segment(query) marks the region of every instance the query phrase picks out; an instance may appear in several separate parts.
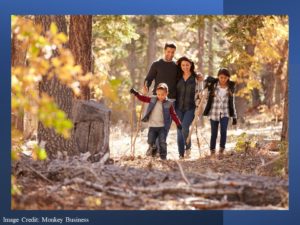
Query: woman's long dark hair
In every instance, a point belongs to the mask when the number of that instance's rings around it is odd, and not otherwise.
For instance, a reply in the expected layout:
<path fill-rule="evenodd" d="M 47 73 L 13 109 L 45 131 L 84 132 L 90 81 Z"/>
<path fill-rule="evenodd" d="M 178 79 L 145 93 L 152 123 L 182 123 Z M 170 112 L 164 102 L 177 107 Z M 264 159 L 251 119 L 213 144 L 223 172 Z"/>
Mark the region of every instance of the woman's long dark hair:
<path fill-rule="evenodd" d="M 176 63 L 178 67 L 181 74 L 182 76 L 183 74 L 183 72 L 181 68 L 181 63 L 184 61 L 186 61 L 190 63 L 191 64 L 191 68 L 190 69 L 191 75 L 195 75 L 194 76 L 196 75 L 195 71 L 195 67 L 194 62 L 185 56 L 184 56 L 180 58 L 179 58 Z"/>

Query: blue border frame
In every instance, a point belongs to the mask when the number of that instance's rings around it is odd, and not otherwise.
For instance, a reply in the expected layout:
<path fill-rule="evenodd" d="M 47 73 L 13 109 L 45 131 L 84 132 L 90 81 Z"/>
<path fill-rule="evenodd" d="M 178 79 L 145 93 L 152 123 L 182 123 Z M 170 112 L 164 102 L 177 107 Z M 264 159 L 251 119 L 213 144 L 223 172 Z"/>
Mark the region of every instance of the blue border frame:
<path fill-rule="evenodd" d="M 151 0 L 113 0 L 109 1 L 99 0 L 82 1 L 78 0 L 66 1 L 53 0 L 48 2 L 37 0 L 0 0 L 0 67 L 2 71 L 0 78 L 0 118 L 2 129 L 0 129 L 0 140 L 2 151 L 0 151 L 0 176 L 2 180 L 0 196 L 0 223 L 2 223 L 2 217 L 43 216 L 75 216 L 90 218 L 90 224 L 122 224 L 126 223 L 135 224 L 170 224 L 175 225 L 191 223 L 204 224 L 228 224 L 232 225 L 239 224 L 294 224 L 298 217 L 299 205 L 297 201 L 300 196 L 296 186 L 300 183 L 297 174 L 299 167 L 296 160 L 300 158 L 297 149 L 300 144 L 295 134 L 299 120 L 299 110 L 296 106 L 296 99 L 299 92 L 296 86 L 299 81 L 300 68 L 297 55 L 300 44 L 299 25 L 300 18 L 297 12 L 297 0 L 249 0 L 248 2 L 240 0 L 198 0 L 188 0 L 184 1 L 176 0 L 171 1 Z M 223 218 L 223 211 L 107 211 L 10 211 L 10 148 L 11 144 L 10 123 L 10 20 L 11 14 L 128 14 L 145 15 L 172 14 L 176 15 L 205 14 L 285 14 L 289 15 L 290 23 L 289 88 L 289 120 L 291 121 L 289 130 L 290 134 L 290 210 L 284 211 L 224 211 L 224 222 Z"/>

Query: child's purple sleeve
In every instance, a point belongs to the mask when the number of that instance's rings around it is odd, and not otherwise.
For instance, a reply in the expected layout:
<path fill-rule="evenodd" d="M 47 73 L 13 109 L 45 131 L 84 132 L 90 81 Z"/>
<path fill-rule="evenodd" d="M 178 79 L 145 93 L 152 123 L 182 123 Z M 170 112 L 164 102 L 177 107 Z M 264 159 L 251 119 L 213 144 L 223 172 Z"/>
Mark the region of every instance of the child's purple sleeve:
<path fill-rule="evenodd" d="M 172 119 L 176 124 L 177 126 L 181 124 L 181 122 L 176 113 L 174 109 L 173 104 L 170 108 L 170 114 L 172 118 Z"/>
<path fill-rule="evenodd" d="M 136 96 L 140 101 L 148 103 L 150 102 L 151 98 L 147 96 L 142 95 L 138 93 Z"/>

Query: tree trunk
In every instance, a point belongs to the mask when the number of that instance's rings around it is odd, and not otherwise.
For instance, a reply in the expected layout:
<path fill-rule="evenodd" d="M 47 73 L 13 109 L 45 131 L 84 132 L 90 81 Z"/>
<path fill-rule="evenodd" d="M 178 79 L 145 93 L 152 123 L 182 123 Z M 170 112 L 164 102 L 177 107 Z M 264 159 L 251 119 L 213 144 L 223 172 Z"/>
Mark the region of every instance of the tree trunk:
<path fill-rule="evenodd" d="M 264 74 L 262 77 L 262 83 L 264 91 L 264 97 L 265 95 L 264 104 L 266 104 L 270 109 L 271 105 L 272 107 L 274 94 L 275 80 L 275 75 L 273 71 L 273 64 L 269 63 L 268 63 L 265 65 Z"/>
<path fill-rule="evenodd" d="M 73 94 L 72 90 L 61 84 L 57 78 L 55 77 L 49 80 L 45 76 L 39 85 L 39 89 L 40 93 L 44 92 L 53 97 L 55 102 L 61 110 L 65 112 L 70 119 L 71 117 L 73 102 Z M 53 129 L 45 128 L 40 121 L 38 124 L 38 138 L 39 142 L 44 141 L 45 143 L 45 147 L 50 158 L 53 156 L 57 155 L 58 151 L 65 152 L 69 154 L 76 154 L 76 148 L 74 147 L 73 134 L 72 134 L 70 139 L 66 140 L 62 136 L 57 134 Z M 43 30 L 44 35 L 49 29 L 50 25 L 52 22 L 56 24 L 59 32 L 63 32 L 67 35 L 67 29 L 66 20 L 64 16 L 35 16 L 35 23 L 41 25 Z"/>
<path fill-rule="evenodd" d="M 26 46 L 22 46 L 22 42 L 18 40 L 17 39 L 15 33 L 12 34 L 11 54 L 11 66 L 14 67 L 19 66 L 23 66 L 25 65 L 26 55 L 26 48 L 23 48 Z M 23 109 L 20 113 L 19 111 L 17 115 L 13 115 L 13 123 L 17 129 L 23 132 L 24 130 L 24 112 Z"/>
<path fill-rule="evenodd" d="M 276 75 L 275 92 L 275 102 L 278 106 L 279 105 L 281 104 L 282 96 L 282 81 L 281 77 L 283 73 L 283 69 L 285 64 L 287 60 L 288 54 L 288 41 L 286 40 L 281 51 L 282 58 L 280 60 L 278 67 L 276 71 Z"/>
<path fill-rule="evenodd" d="M 288 129 L 289 125 L 288 118 L 288 79 L 286 79 L 286 84 L 284 100 L 284 111 L 283 122 L 281 138 L 282 141 L 288 141 Z"/>
<path fill-rule="evenodd" d="M 156 53 L 157 49 L 156 47 L 157 37 L 157 33 L 158 23 L 154 15 L 149 17 L 148 39 L 147 57 L 147 67 L 149 71 L 150 67 L 155 59 L 156 59 Z"/>
<path fill-rule="evenodd" d="M 136 41 L 133 39 L 131 39 L 131 42 L 128 46 L 129 49 L 128 54 L 129 52 L 128 58 L 127 65 L 130 75 L 132 82 L 133 87 L 137 88 L 141 87 L 139 84 L 137 77 L 136 68 L 137 70 L 137 65 L 136 48 Z M 133 115 L 133 123 L 136 124 L 137 119 L 136 114 L 135 112 Z M 133 103 L 133 109 L 137 108 L 136 107 L 136 98 L 134 98 Z"/>
<path fill-rule="evenodd" d="M 209 75 L 213 75 L 214 73 L 214 60 L 213 43 L 213 20 L 214 19 L 210 18 L 208 24 L 208 55 L 208 73 Z"/>
<path fill-rule="evenodd" d="M 255 108 L 261 104 L 260 95 L 259 89 L 255 88 L 252 90 L 252 107 Z"/>
<path fill-rule="evenodd" d="M 243 121 L 244 119 L 244 115 L 246 111 L 248 106 L 247 101 L 244 97 L 237 97 L 236 100 L 236 105 L 238 117 Z M 246 45 L 245 43 L 245 50 L 249 56 L 254 56 L 256 44 L 252 42 L 249 41 Z M 249 79 L 249 77 L 248 73 L 244 73 L 241 78 L 245 81 L 244 82 L 237 85 L 237 92 L 242 89 L 246 87 L 246 83 Z M 255 26 L 253 26 L 248 28 L 249 30 L 250 40 L 257 35 L 257 27 Z M 251 68 L 252 62 L 251 62 L 244 64 L 244 68 L 248 69 Z"/>
<path fill-rule="evenodd" d="M 71 16 L 70 19 L 69 43 L 69 46 L 72 52 L 75 59 L 76 64 L 81 65 L 83 73 L 84 74 L 91 72 L 92 62 L 92 53 L 91 49 L 92 39 L 92 16 Z M 86 100 L 90 99 L 90 91 L 88 86 L 81 86 L 81 95 L 82 99 Z"/>
<path fill-rule="evenodd" d="M 198 55 L 198 70 L 202 73 L 204 73 L 204 62 L 203 64 L 204 53 L 205 35 L 205 24 L 204 17 L 202 16 L 198 16 L 198 20 L 199 24 L 198 29 L 198 50 L 199 48 Z"/>

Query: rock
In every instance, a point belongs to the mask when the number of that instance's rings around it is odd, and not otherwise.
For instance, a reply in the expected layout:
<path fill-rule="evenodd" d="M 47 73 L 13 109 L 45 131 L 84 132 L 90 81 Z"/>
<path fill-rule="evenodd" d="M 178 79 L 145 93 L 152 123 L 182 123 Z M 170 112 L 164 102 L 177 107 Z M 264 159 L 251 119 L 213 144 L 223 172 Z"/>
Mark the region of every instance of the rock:
<path fill-rule="evenodd" d="M 75 144 L 77 149 L 80 153 L 84 153 L 88 152 L 92 155 L 87 159 L 92 162 L 105 161 L 109 158 L 109 134 L 110 120 L 111 110 L 105 107 L 105 105 L 92 100 L 88 101 L 84 100 L 78 100 L 73 104 L 72 113 L 72 119 L 74 123 L 74 128 Z"/>

